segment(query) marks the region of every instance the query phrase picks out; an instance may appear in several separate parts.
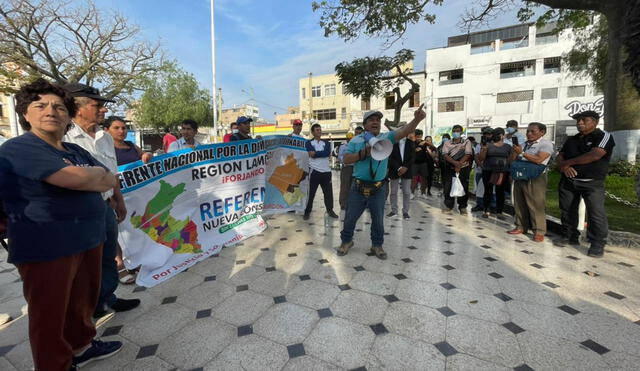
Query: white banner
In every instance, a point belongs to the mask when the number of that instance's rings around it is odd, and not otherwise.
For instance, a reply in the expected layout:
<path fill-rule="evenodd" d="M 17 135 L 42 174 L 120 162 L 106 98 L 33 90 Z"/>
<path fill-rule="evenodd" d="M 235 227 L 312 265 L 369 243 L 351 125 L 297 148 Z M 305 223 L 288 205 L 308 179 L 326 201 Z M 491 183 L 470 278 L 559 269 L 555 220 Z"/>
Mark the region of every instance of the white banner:
<path fill-rule="evenodd" d="M 289 137 L 276 136 L 254 140 L 199 146 L 195 150 L 187 149 L 156 157 L 147 164 L 138 162 L 121 166 L 118 174 L 128 213 L 126 218 L 119 226 L 119 241 L 122 248 L 126 266 L 130 269 L 141 266 L 136 282 L 140 286 L 151 287 L 190 267 L 199 261 L 218 253 L 224 245 L 231 245 L 263 231 L 267 226 L 261 215 L 266 201 L 270 200 L 271 212 L 302 209 L 306 200 L 306 190 L 305 183 L 308 159 L 303 140 Z"/>

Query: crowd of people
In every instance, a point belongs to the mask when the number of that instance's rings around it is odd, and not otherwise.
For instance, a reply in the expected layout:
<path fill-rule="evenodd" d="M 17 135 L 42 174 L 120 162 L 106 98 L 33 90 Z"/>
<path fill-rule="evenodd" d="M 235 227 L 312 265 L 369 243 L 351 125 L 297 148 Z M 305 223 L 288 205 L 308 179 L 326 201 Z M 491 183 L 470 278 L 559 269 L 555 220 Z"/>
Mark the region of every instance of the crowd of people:
<path fill-rule="evenodd" d="M 136 271 L 126 269 L 118 242 L 118 225 L 128 213 L 116 176 L 118 166 L 138 161 L 148 162 L 154 156 L 127 140 L 127 120 L 117 116 L 105 117 L 109 100 L 93 87 L 77 83 L 61 86 L 40 79 L 21 87 L 16 96 L 16 109 L 24 134 L 0 143 L 0 232 L 8 235 L 9 262 L 15 264 L 23 281 L 24 295 L 29 307 L 29 335 L 36 370 L 73 370 L 89 362 L 111 356 L 123 348 L 120 341 L 97 340 L 94 320 L 108 313 L 132 310 L 140 305 L 140 300 L 119 298 L 114 294 L 118 284 L 134 283 Z M 463 126 L 455 125 L 438 146 L 416 126 L 427 116 L 421 105 L 414 113 L 413 120 L 395 130 L 383 131 L 382 111 L 367 111 L 361 125 L 347 135 L 347 142 L 338 149 L 337 156 L 341 164 L 339 205 L 344 217 L 337 254 L 343 257 L 353 246 L 354 232 L 365 209 L 370 211 L 371 252 L 380 259 L 388 258 L 384 248 L 385 201 L 389 198 L 390 212 L 385 216 L 411 219 L 411 201 L 433 197 L 432 188 L 437 175 L 441 182 L 443 213 L 468 215 L 470 176 L 475 171 L 476 206 L 470 211 L 505 219 L 505 199 L 512 196 L 515 213 L 515 227 L 507 232 L 514 235 L 532 232 L 533 241 L 542 242 L 546 233 L 545 201 L 547 189 L 547 172 L 553 156 L 562 176 L 558 188 L 564 233 L 556 243 L 579 245 L 578 210 L 580 199 L 585 200 L 588 222 L 587 239 L 590 243 L 588 256 L 603 256 L 608 229 L 604 203 L 604 182 L 614 142 L 609 134 L 597 128 L 600 115 L 590 110 L 574 115 L 579 134 L 569 137 L 556 155 L 553 143 L 544 138 L 547 129 L 543 123 L 530 122 L 525 135 L 518 131 L 518 123 L 512 120 L 503 128 L 482 128 L 480 142 L 465 135 Z M 309 220 L 318 187 L 322 189 L 327 218 L 340 218 L 334 210 L 330 143 L 322 138 L 322 125 L 313 124 L 305 147 L 309 156 L 309 184 L 307 204 L 302 219 Z M 187 119 L 180 124 L 179 138 L 166 131 L 163 141 L 163 152 L 170 152 L 197 147 L 198 122 Z M 250 140 L 251 118 L 239 117 L 224 141 Z M 372 141 L 387 141 L 392 147 L 389 154 L 380 159 L 372 155 Z M 294 120 L 291 136 L 302 137 L 302 120 Z M 397 204 L 402 193 L 402 210 Z"/>

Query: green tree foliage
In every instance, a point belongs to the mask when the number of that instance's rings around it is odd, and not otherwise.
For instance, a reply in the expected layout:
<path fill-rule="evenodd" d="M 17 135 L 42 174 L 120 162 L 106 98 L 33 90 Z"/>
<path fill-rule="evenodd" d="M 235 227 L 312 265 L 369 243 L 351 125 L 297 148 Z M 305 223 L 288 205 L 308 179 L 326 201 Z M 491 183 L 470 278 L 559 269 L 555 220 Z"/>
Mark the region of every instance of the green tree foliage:
<path fill-rule="evenodd" d="M 401 107 L 418 91 L 420 86 L 411 79 L 407 72 L 402 69 L 403 65 L 408 62 L 413 60 L 414 56 L 413 51 L 406 49 L 402 49 L 392 57 L 383 56 L 374 58 L 370 57 L 359 58 L 355 59 L 351 62 L 342 62 L 335 67 L 336 73 L 340 81 L 343 85 L 345 93 L 358 97 L 366 97 L 381 96 L 390 91 L 394 92 L 395 98 L 395 111 L 394 115 L 393 126 L 398 125 L 400 118 Z M 412 86 L 406 94 L 401 95 L 399 86 L 406 81 Z"/>
<path fill-rule="evenodd" d="M 69 82 L 80 82 L 100 88 L 105 96 L 126 103 L 138 92 L 147 75 L 159 69 L 163 62 L 163 53 L 158 43 L 151 43 L 141 37 L 138 27 L 121 14 L 100 9 L 93 1 L 63 0 L 0 0 L 0 77 L 0 92 L 12 92 L 22 83 L 42 77 L 63 84 Z"/>
<path fill-rule="evenodd" d="M 395 41 L 403 36 L 409 24 L 417 23 L 423 21 L 434 24 L 436 18 L 434 14 L 425 11 L 427 4 L 441 5 L 444 0 L 356 0 L 328 1 L 324 0 L 319 2 L 313 1 L 312 6 L 313 11 L 322 10 L 323 13 L 320 20 L 320 26 L 324 29 L 325 37 L 334 34 L 347 41 L 355 39 L 362 33 L 368 36 L 383 37 Z"/>
<path fill-rule="evenodd" d="M 141 126 L 160 129 L 167 127 L 174 127 L 185 119 L 193 119 L 203 126 L 211 126 L 213 121 L 212 114 L 212 99 L 208 90 L 201 88 L 193 75 L 185 71 L 174 62 L 167 64 L 158 72 L 151 76 L 144 85 L 144 92 L 141 98 L 133 104 L 135 121 Z"/>

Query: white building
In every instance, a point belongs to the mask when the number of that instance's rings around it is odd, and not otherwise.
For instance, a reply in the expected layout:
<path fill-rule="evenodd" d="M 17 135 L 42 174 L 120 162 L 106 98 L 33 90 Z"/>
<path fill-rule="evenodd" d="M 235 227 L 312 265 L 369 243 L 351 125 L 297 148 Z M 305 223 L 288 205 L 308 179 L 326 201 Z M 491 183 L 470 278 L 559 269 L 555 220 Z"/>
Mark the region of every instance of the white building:
<path fill-rule="evenodd" d="M 530 121 L 543 122 L 548 127 L 547 137 L 562 144 L 565 136 L 576 132 L 575 121 L 569 116 L 585 109 L 592 109 L 603 114 L 603 97 L 601 92 L 596 91 L 587 76 L 578 76 L 569 72 L 567 66 L 561 64 L 561 57 L 571 49 L 573 44 L 570 32 L 562 32 L 559 36 L 551 34 L 552 26 L 537 29 L 534 25 L 525 24 L 450 37 L 447 47 L 426 50 L 426 89 L 422 89 L 422 100 L 428 103 L 428 116 L 424 126 L 427 131 L 438 136 L 456 123 L 466 127 L 470 135 L 478 134 L 482 126 L 503 127 L 509 119 L 518 120 L 522 131 Z"/>

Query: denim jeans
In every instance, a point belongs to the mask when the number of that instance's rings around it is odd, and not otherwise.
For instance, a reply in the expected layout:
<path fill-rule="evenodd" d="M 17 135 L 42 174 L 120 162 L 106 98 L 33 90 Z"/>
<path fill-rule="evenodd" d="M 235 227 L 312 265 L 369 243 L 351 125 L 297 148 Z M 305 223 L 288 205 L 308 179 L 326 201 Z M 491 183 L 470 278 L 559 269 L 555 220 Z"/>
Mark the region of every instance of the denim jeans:
<path fill-rule="evenodd" d="M 373 246 L 382 246 L 384 241 L 384 209 L 388 185 L 386 183 L 372 195 L 367 197 L 362 194 L 358 191 L 357 185 L 354 181 L 349 193 L 343 229 L 341 232 L 341 239 L 344 244 L 352 241 L 357 222 L 365 209 L 369 208 L 371 216 L 371 240 Z"/>
<path fill-rule="evenodd" d="M 107 203 L 105 214 L 106 232 L 106 241 L 104 242 L 101 265 L 102 269 L 100 287 L 100 291 L 97 308 L 101 310 L 107 309 L 115 303 L 117 299 L 114 293 L 117 288 L 119 283 L 117 265 L 115 259 L 117 251 L 118 227 L 115 212 Z"/>

